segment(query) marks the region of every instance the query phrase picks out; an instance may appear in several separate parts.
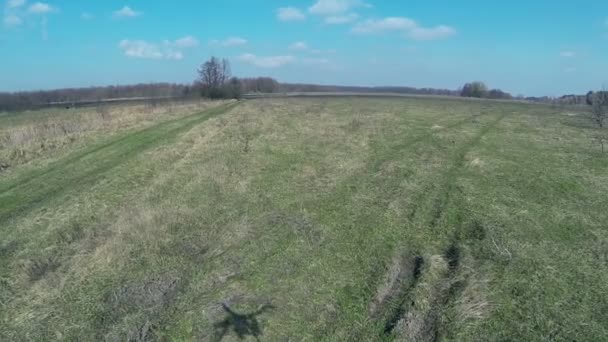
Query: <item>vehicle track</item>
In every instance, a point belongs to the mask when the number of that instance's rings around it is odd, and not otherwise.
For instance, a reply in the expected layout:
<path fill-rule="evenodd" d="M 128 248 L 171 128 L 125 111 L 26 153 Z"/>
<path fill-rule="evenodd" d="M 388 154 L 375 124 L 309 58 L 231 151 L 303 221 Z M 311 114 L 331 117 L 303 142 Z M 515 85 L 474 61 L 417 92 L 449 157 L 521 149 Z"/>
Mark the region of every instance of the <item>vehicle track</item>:
<path fill-rule="evenodd" d="M 449 202 L 450 194 L 455 188 L 454 179 L 464 165 L 466 154 L 482 140 L 485 135 L 493 129 L 506 117 L 507 113 L 503 113 L 499 115 L 487 114 L 476 116 L 493 117 L 489 122 L 480 127 L 475 134 L 455 150 L 448 167 L 438 172 L 436 176 L 432 177 L 432 182 L 439 185 L 429 188 L 425 187 L 417 197 L 416 206 L 428 205 L 429 200 L 435 199 L 438 207 L 433 210 L 418 210 L 415 206 L 410 214 L 410 222 L 418 221 L 423 222 L 433 229 L 440 229 L 445 227 L 438 227 L 439 219 L 444 213 Z M 404 282 L 402 287 L 397 289 L 395 297 L 387 300 L 387 306 L 382 308 L 368 319 L 378 322 L 379 329 L 377 339 L 395 338 L 393 330 L 410 309 L 407 304 L 416 287 L 416 281 L 412 282 Z M 355 174 L 343 184 L 365 183 L 365 179 L 370 177 L 381 169 L 385 163 L 400 157 L 404 151 L 418 144 L 432 139 L 439 131 L 432 131 L 427 133 L 407 138 L 401 142 L 377 153 L 368 163 L 369 167 L 364 168 L 366 174 Z M 451 278 L 455 277 L 459 262 L 459 256 L 454 251 L 457 247 L 453 242 L 444 248 L 446 263 L 450 265 L 450 272 L 438 281 L 448 281 L 447 277 Z M 340 188 L 326 199 L 328 211 L 331 211 L 332 205 L 342 205 L 334 197 L 340 198 L 343 191 L 350 192 L 350 188 L 345 186 Z M 425 251 L 410 251 L 414 259 L 406 261 L 416 265 L 431 264 L 425 258 Z M 471 116 L 445 125 L 443 131 L 461 127 L 471 122 Z M 390 194 L 379 192 L 377 200 L 388 206 L 392 199 L 400 194 L 396 193 Z M 419 274 L 412 275 L 411 279 L 417 279 L 424 276 L 425 266 L 415 267 L 404 266 L 403 268 Z M 352 329 L 349 338 L 353 340 L 365 340 L 368 336 L 363 336 L 362 325 L 357 329 Z M 429 318 L 436 318 L 437 308 L 450 299 L 441 297 L 434 301 L 433 311 Z M 437 335 L 438 323 L 435 319 L 429 319 L 425 329 Z M 327 322 L 323 334 L 331 337 L 331 322 Z M 391 177 L 378 177 L 376 182 L 385 183 L 392 183 Z M 376 275 L 370 275 L 370 282 L 374 284 Z M 380 188 L 390 188 L 392 186 L 376 184 Z M 403 250 L 408 250 L 407 246 L 403 246 Z M 352 181 L 358 178 L 362 181 Z"/>
<path fill-rule="evenodd" d="M 338 208 L 332 209 L 345 203 L 339 199 L 351 197 L 345 193 L 357 191 L 348 185 L 353 184 L 365 184 L 371 182 L 375 183 L 374 187 L 388 189 L 396 188 L 390 183 L 398 184 L 401 180 L 394 177 L 375 177 L 387 162 L 401 158 L 404 152 L 419 144 L 433 139 L 437 134 L 464 126 L 481 117 L 495 118 L 478 129 L 475 135 L 464 142 L 462 146 L 455 151 L 455 155 L 447 169 L 439 170 L 438 176 L 432 179 L 439 179 L 438 183 L 449 183 L 450 175 L 455 175 L 457 169 L 463 165 L 463 161 L 468 151 L 482 139 L 484 135 L 502 120 L 504 116 L 498 116 L 494 114 L 477 114 L 449 122 L 437 122 L 437 124 L 443 126 L 442 130 L 430 130 L 424 133 L 406 137 L 399 142 L 391 146 L 384 147 L 373 155 L 367 163 L 368 167 L 362 167 L 362 171 L 357 173 L 342 181 L 336 190 L 320 201 L 328 213 L 339 212 Z M 380 310 L 387 310 L 374 317 L 370 317 L 370 321 L 380 320 L 381 324 L 377 325 L 383 329 L 387 326 L 391 326 L 390 320 L 394 318 L 396 323 L 400 318 L 395 316 L 391 318 L 394 301 L 389 301 L 391 306 Z M 396 196 L 402 196 L 398 193 L 376 192 L 376 200 L 368 200 L 387 207 Z M 348 337 L 353 340 L 365 340 L 368 336 L 362 336 L 363 325 L 358 328 L 353 328 Z M 327 322 L 320 331 L 320 336 L 332 336 L 335 327 L 331 327 L 334 322 Z M 437 196 L 437 191 L 425 192 L 419 197 Z M 370 285 L 375 283 L 377 275 L 370 275 Z M 380 330 L 378 336 L 384 336 L 384 330 Z M 362 211 L 362 217 L 368 214 Z M 402 294 L 397 297 L 402 299 Z M 381 224 L 379 221 L 374 224 Z M 421 258 L 419 262 L 424 262 Z M 330 215 L 334 219 L 336 218 Z"/>
<path fill-rule="evenodd" d="M 428 212 L 420 211 L 416 205 L 409 216 L 411 221 L 417 221 L 425 223 L 431 229 L 450 228 L 453 236 L 452 241 L 445 247 L 441 256 L 444 262 L 448 266 L 448 270 L 441 278 L 433 280 L 434 298 L 430 298 L 431 307 L 418 308 L 414 305 L 420 300 L 412 295 L 415 289 L 416 284 L 403 288 L 398 296 L 401 300 L 398 306 L 390 308 L 386 326 L 391 328 L 384 331 L 384 335 L 393 336 L 393 331 L 399 320 L 405 319 L 407 312 L 413 312 L 408 317 L 422 317 L 422 322 L 405 322 L 406 326 L 418 326 L 420 331 L 408 332 L 414 335 L 407 337 L 422 341 L 437 341 L 440 337 L 441 331 L 438 317 L 442 308 L 453 301 L 458 292 L 455 287 L 454 281 L 459 271 L 462 255 L 458 231 L 462 227 L 441 227 L 441 219 L 447 210 L 450 203 L 450 196 L 457 190 L 455 179 L 464 165 L 466 156 L 482 139 L 485 135 L 496 127 L 508 114 L 502 113 L 495 120 L 481 128 L 479 132 L 456 152 L 450 167 L 440 175 L 439 185 L 429 192 L 423 191 L 417 198 L 415 202 L 419 205 L 433 203 L 433 209 Z M 420 273 L 419 278 L 425 276 L 425 268 Z M 415 257 L 422 258 L 422 254 Z"/>
<path fill-rule="evenodd" d="M 28 174 L 21 178 L 14 181 L 4 188 L 0 188 L 0 230 L 6 227 L 9 220 L 18 216 L 25 211 L 30 210 L 58 196 L 74 189 L 81 189 L 95 183 L 104 173 L 115 168 L 148 149 L 173 139 L 183 132 L 211 118 L 222 114 L 235 107 L 237 104 L 227 104 L 179 119 L 161 123 L 133 133 L 113 139 L 67 157 L 50 165 L 46 169 Z"/>

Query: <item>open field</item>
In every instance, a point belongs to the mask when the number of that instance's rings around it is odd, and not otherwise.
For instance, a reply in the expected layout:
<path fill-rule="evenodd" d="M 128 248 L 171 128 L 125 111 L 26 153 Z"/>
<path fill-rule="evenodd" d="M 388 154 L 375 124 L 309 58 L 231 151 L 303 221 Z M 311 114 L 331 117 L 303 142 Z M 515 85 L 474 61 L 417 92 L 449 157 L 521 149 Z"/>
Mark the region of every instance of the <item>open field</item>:
<path fill-rule="evenodd" d="M 173 340 L 234 341 L 240 339 L 278 341 L 596 341 L 608 339 L 608 156 L 590 141 L 596 130 L 583 115 L 542 105 L 435 98 L 335 98 L 264 99 L 224 103 L 203 103 L 191 108 L 176 107 L 151 119 L 147 108 L 138 115 L 109 115 L 94 110 L 73 120 L 69 112 L 0 115 L 0 161 L 11 165 L 0 173 L 0 341 L 39 340 Z M 82 122 L 73 140 L 60 127 L 71 122 Z M 43 148 L 51 141 L 58 148 Z M 87 128 L 93 118 L 100 123 Z"/>

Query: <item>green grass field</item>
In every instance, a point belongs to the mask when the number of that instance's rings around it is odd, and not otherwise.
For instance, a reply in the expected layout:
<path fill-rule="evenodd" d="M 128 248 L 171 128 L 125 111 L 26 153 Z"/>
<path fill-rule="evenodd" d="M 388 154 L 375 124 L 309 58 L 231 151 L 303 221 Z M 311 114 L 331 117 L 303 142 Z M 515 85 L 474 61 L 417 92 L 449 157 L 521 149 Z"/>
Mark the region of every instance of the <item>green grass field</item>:
<path fill-rule="evenodd" d="M 596 130 L 583 114 L 543 105 L 433 98 L 295 98 L 256 100 L 208 105 L 204 111 L 167 116 L 110 130 L 91 130 L 84 139 L 21 160 L 15 146 L 3 145 L 0 155 L 10 167 L 0 173 L 0 340 L 217 341 L 260 340 L 273 341 L 608 341 L 608 156 L 591 142 Z M 0 115 L 0 134 L 48 120 L 50 113 L 29 114 L 21 120 L 14 115 Z"/>

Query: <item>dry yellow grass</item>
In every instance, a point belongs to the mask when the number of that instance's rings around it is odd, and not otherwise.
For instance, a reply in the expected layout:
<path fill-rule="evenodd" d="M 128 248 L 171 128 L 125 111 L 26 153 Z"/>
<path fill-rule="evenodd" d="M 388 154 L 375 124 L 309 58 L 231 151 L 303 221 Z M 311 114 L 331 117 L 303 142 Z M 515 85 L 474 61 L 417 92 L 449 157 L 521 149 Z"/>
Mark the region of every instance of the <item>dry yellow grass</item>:
<path fill-rule="evenodd" d="M 155 105 L 145 104 L 123 105 L 106 105 L 66 110 L 50 109 L 13 114 L 9 117 L 0 118 L 0 162 L 8 163 L 12 167 L 37 159 L 47 157 L 50 153 L 72 148 L 87 143 L 101 136 L 110 136 L 131 129 L 140 129 L 161 122 L 193 114 L 221 104 L 221 102 L 200 101 L 162 103 Z"/>

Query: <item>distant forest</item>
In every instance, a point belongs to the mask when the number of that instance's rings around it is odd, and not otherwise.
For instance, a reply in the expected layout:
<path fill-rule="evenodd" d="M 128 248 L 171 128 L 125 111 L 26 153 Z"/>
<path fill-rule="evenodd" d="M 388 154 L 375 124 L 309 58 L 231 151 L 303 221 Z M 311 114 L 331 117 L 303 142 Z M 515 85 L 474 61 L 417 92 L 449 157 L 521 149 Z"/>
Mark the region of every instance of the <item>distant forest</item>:
<path fill-rule="evenodd" d="M 143 100 L 166 99 L 178 99 L 197 98 L 205 95 L 205 85 L 198 82 L 191 84 L 181 84 L 159 83 L 98 87 L 16 92 L 10 93 L 0 93 L 0 111 L 32 109 L 48 106 L 64 106 L 89 105 L 110 100 L 120 100 L 139 99 Z M 303 84 L 281 83 L 271 77 L 261 77 L 257 78 L 242 78 L 238 79 L 239 94 L 256 93 L 326 92 L 396 93 L 401 94 L 455 96 L 509 99 L 515 99 L 539 102 L 575 105 L 582 105 L 589 104 L 588 95 L 566 95 L 559 98 L 543 97 L 513 97 L 509 94 L 498 90 L 487 90 L 481 82 L 468 83 L 461 89 L 456 90 L 406 87 L 367 87 Z"/>
<path fill-rule="evenodd" d="M 71 88 L 51 90 L 12 92 L 0 92 L 0 111 L 32 109 L 49 106 L 67 106 L 84 105 L 111 100 L 119 100 L 140 99 L 144 100 L 163 99 L 178 99 L 197 98 L 204 95 L 204 86 L 196 82 L 191 84 L 156 83 L 114 86 L 79 88 Z M 270 93 L 279 91 L 280 85 L 276 80 L 266 77 L 238 79 L 244 92 L 259 92 Z"/>

